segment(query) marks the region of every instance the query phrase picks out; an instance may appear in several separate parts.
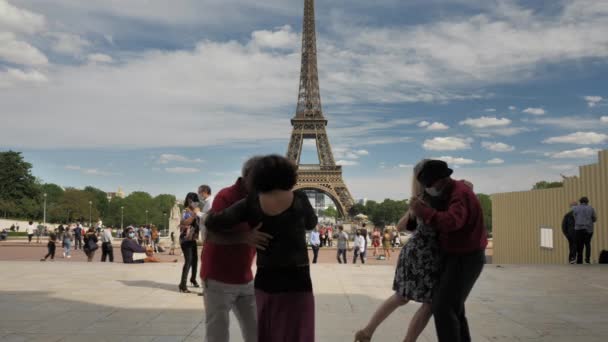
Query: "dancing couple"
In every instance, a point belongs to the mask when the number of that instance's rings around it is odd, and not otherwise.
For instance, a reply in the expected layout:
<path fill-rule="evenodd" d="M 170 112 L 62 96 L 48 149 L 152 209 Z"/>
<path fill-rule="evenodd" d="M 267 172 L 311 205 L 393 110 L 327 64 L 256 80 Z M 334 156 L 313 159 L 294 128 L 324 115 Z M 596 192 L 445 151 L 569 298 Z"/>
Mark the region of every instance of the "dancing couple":
<path fill-rule="evenodd" d="M 485 261 L 485 250 L 487 243 L 487 234 L 480 204 L 469 182 L 454 180 L 450 177 L 453 171 L 441 160 L 423 160 L 415 166 L 412 184 L 412 197 L 409 202 L 409 209 L 398 225 L 398 229 L 414 231 L 413 235 L 400 253 L 393 284 L 394 293 L 382 303 L 371 318 L 366 327 L 356 333 L 355 342 L 370 342 L 377 327 L 393 312 L 399 307 L 411 301 L 422 303 L 410 322 L 404 342 L 415 342 L 433 315 L 439 342 L 461 342 L 472 341 L 465 313 L 465 302 L 481 272 Z"/>

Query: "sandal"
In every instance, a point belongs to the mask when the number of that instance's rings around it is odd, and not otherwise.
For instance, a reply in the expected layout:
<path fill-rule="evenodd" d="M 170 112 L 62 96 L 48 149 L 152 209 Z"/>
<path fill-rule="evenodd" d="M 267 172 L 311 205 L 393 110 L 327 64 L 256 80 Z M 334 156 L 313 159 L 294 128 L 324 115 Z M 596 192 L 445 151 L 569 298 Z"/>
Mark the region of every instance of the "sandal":
<path fill-rule="evenodd" d="M 354 342 L 370 342 L 371 340 L 371 336 L 366 333 L 362 330 L 360 330 L 356 332 Z"/>

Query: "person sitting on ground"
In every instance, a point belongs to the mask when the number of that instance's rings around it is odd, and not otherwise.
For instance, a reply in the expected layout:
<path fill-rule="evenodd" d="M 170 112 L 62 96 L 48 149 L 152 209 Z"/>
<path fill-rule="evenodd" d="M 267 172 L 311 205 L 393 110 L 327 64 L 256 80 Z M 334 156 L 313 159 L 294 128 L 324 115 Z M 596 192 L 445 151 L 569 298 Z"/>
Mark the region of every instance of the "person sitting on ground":
<path fill-rule="evenodd" d="M 146 248 L 140 245 L 135 239 L 136 235 L 134 230 L 131 226 L 125 230 L 126 235 L 121 244 L 121 252 L 123 260 L 123 263 L 127 264 L 140 263 L 151 263 L 162 262 L 158 257 L 154 257 L 152 247 Z M 173 260 L 168 262 L 177 262 L 177 259 Z"/>

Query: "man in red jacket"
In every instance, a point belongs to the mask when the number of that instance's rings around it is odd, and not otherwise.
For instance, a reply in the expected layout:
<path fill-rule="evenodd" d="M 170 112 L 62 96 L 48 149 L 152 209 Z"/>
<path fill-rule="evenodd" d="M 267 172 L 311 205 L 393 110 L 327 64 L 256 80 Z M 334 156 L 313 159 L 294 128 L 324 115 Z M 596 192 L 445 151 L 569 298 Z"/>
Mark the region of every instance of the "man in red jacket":
<path fill-rule="evenodd" d="M 441 273 L 439 285 L 434 294 L 432 303 L 436 329 L 439 342 L 463 342 L 472 341 L 465 313 L 465 302 L 481 272 L 485 263 L 485 249 L 487 245 L 487 233 L 483 220 L 483 215 L 480 203 L 470 185 L 463 181 L 455 181 L 450 177 L 453 172 L 444 161 L 432 160 L 425 164 L 418 176 L 418 180 L 425 186 L 425 192 L 433 198 L 429 207 L 417 198 L 410 199 L 410 205 L 416 216 L 422 218 L 425 223 L 433 227 L 438 231 L 442 254 L 441 259 Z"/>

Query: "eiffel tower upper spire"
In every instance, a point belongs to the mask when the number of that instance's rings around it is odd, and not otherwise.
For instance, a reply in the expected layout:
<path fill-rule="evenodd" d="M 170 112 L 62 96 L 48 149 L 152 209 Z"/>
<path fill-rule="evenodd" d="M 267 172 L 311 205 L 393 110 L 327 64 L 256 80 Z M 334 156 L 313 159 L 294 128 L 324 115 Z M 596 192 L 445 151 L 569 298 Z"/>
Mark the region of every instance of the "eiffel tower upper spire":
<path fill-rule="evenodd" d="M 302 39 L 302 48 L 301 69 L 298 100 L 295 119 L 323 119 L 318 78 L 316 41 L 315 16 L 315 4 L 314 0 L 305 0 Z"/>

